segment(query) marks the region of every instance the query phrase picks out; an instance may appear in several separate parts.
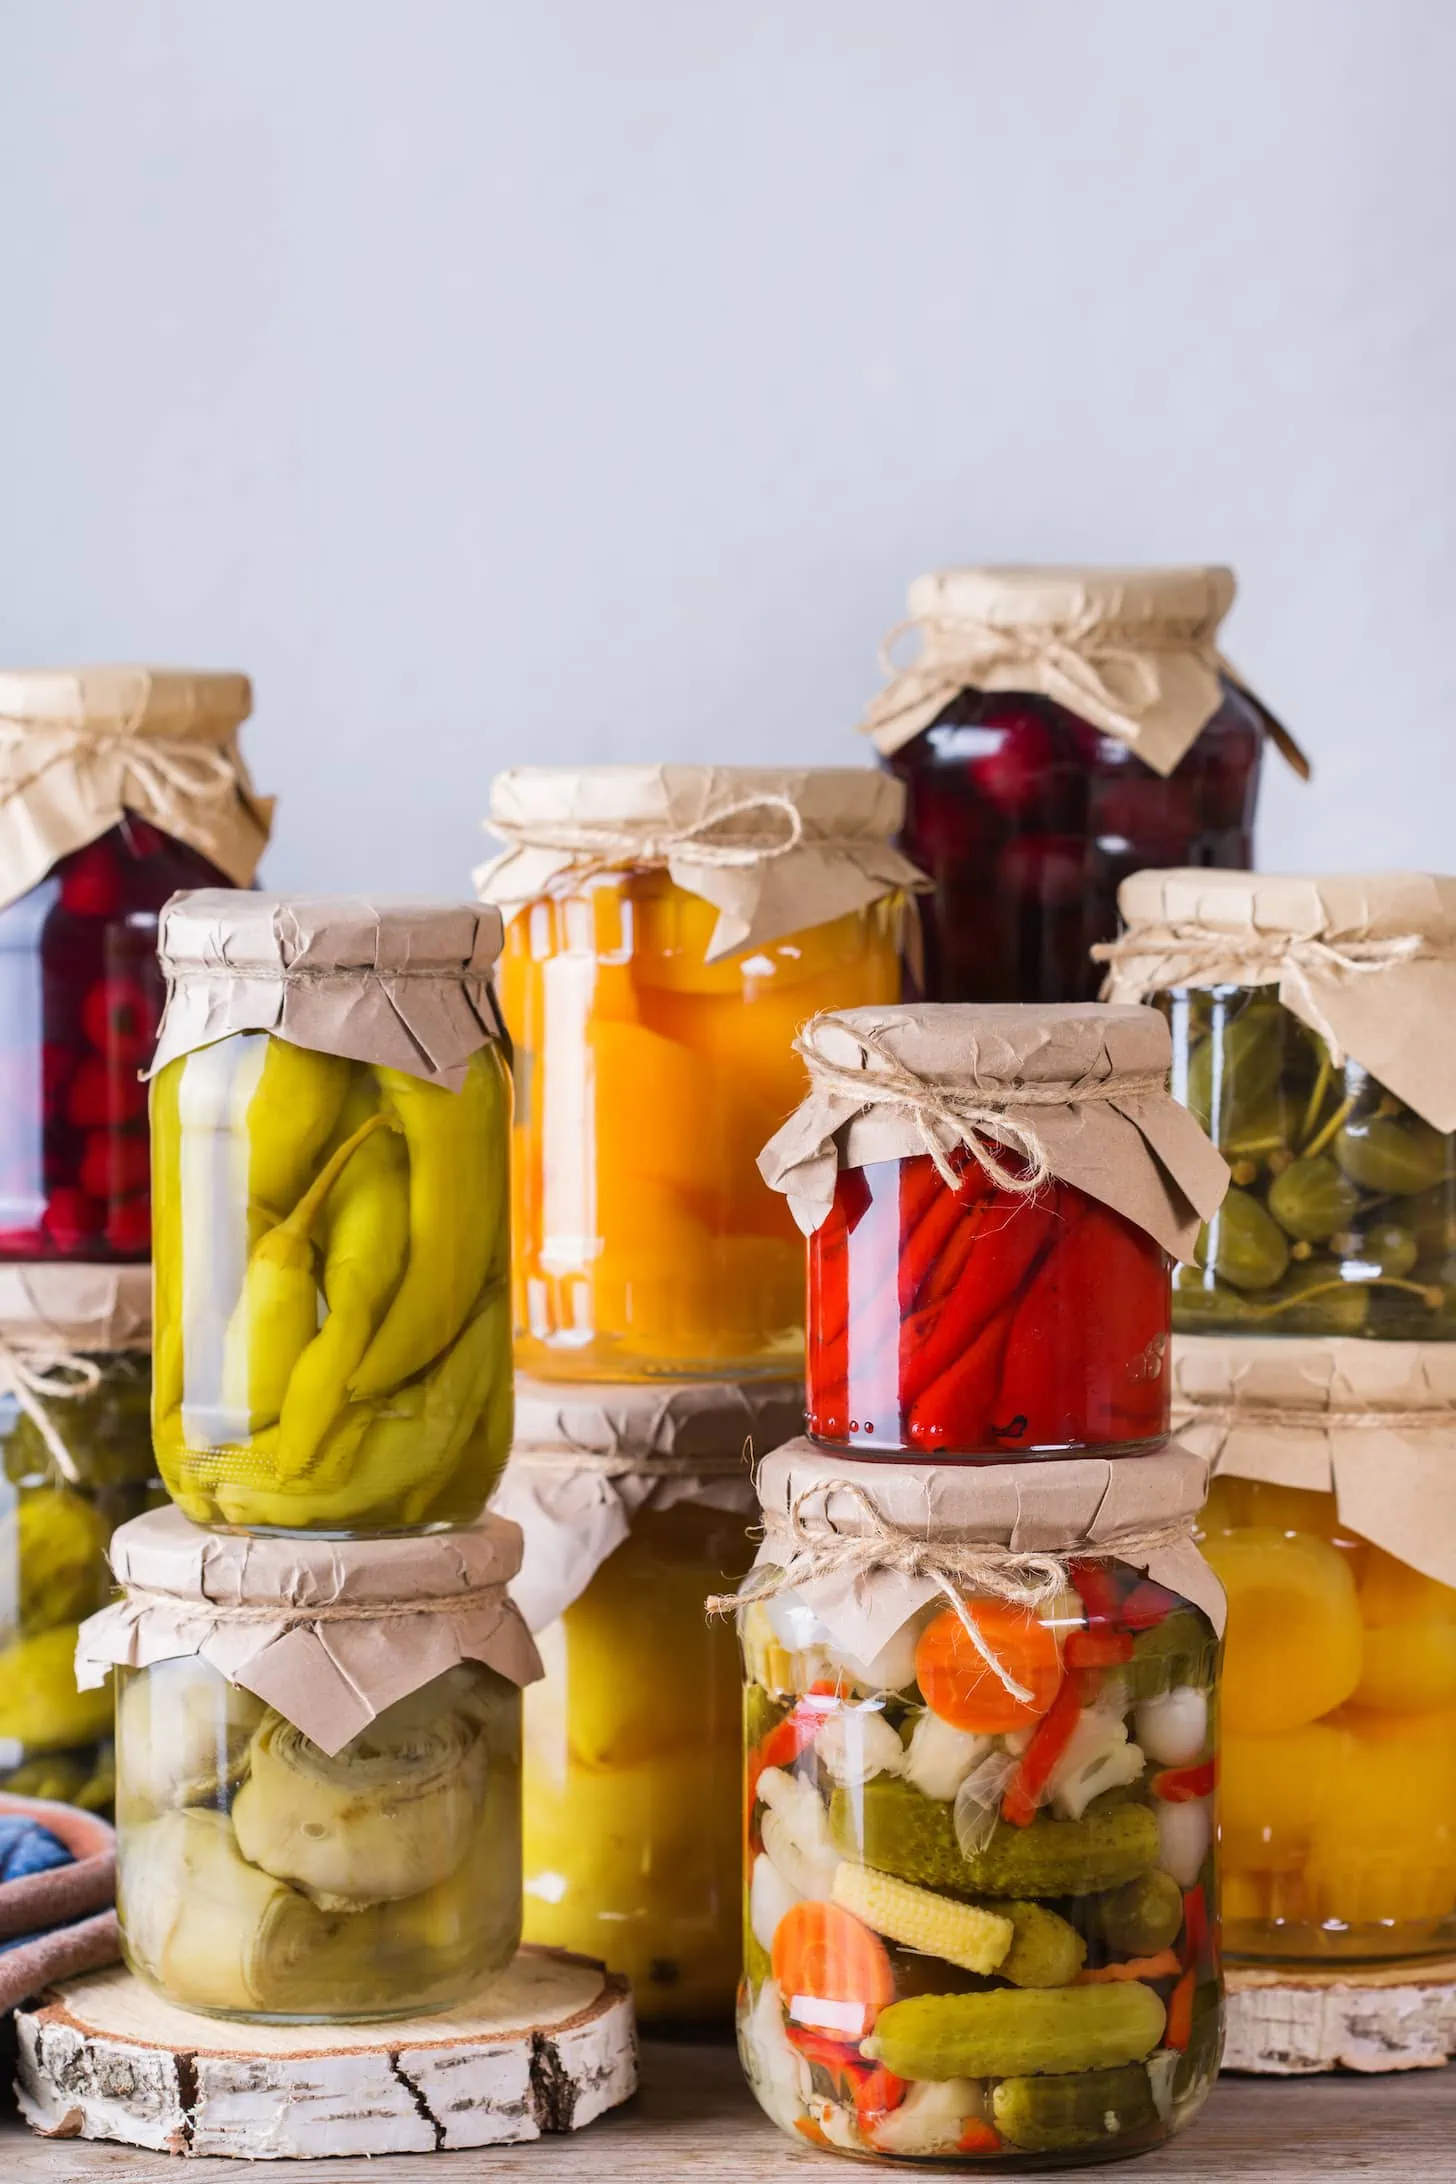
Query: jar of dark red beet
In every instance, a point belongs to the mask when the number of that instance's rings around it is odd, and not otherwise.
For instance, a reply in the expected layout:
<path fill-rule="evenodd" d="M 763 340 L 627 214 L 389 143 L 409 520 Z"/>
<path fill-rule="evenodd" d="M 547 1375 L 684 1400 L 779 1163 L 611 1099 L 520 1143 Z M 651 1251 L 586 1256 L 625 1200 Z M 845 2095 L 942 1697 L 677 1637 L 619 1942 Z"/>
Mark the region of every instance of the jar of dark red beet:
<path fill-rule="evenodd" d="M 1167 1434 L 1171 1259 L 1184 1257 L 1228 1185 L 1227 1165 L 1167 1090 L 1171 1044 L 1151 1010 L 1074 1003 L 1055 1007 L 933 1006 L 854 1010 L 813 1018 L 796 1045 L 810 1072 L 810 1095 L 761 1156 L 764 1179 L 785 1193 L 808 1242 L 807 1419 L 815 1440 L 901 1457 L 986 1461 L 1155 1445 Z"/>
<path fill-rule="evenodd" d="M 1152 570 L 999 568 L 946 570 L 921 577 L 909 589 L 909 618 L 893 636 L 916 630 L 922 650 L 887 684 L 861 725 L 909 793 L 903 846 L 935 884 L 924 904 L 926 997 L 939 1001 L 1093 998 L 1099 978 L 1087 951 L 1116 932 L 1116 891 L 1124 877 L 1148 864 L 1248 868 L 1263 743 L 1267 735 L 1303 778 L 1309 767 L 1292 738 L 1232 672 L 1215 641 L 1236 589 L 1232 572 L 1219 566 Z"/>
<path fill-rule="evenodd" d="M 256 797 L 235 743 L 251 705 L 251 687 L 243 676 L 109 668 L 0 673 L 0 1259 L 146 1260 L 151 1245 L 147 1088 L 140 1074 L 150 1059 L 164 994 L 155 955 L 157 914 L 172 892 L 251 880 L 268 833 L 272 802 Z"/>

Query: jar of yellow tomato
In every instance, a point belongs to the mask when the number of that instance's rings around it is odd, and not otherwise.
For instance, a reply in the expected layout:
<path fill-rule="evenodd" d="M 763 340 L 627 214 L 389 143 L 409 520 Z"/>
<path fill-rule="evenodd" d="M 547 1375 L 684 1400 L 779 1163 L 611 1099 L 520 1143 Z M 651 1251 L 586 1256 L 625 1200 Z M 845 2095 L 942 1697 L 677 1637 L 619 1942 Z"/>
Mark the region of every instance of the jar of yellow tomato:
<path fill-rule="evenodd" d="M 596 1957 L 630 1978 L 640 2022 L 651 2031 L 726 2030 L 731 2026 L 740 1961 L 742 1842 L 737 1798 L 741 1705 L 732 1628 L 705 1615 L 704 1599 L 737 1583 L 752 1558 L 747 1529 L 756 1504 L 747 1457 L 798 1427 L 804 1400 L 799 1382 L 577 1385 L 517 1384 L 517 1440 L 493 1507 L 520 1522 L 527 1546 L 513 1595 L 537 1638 L 547 1674 L 527 1695 L 524 1732 L 524 1939 Z"/>
<path fill-rule="evenodd" d="M 507 916 L 499 993 L 516 1052 L 518 1099 L 513 1156 L 517 1359 L 526 1369 L 555 1378 L 714 1377 L 798 1373 L 803 1345 L 803 1246 L 787 1208 L 760 1182 L 755 1156 L 799 1095 L 799 1068 L 790 1046 L 797 1027 L 818 1010 L 897 1000 L 905 897 L 919 875 L 891 845 L 905 808 L 900 784 L 863 770 L 681 766 L 512 769 L 493 782 L 490 825 L 510 847 L 476 876 L 480 893 Z"/>
<path fill-rule="evenodd" d="M 1225 1931 L 1230 1951 L 1251 1959 L 1321 1962 L 1412 1958 L 1449 1953 L 1456 1942 L 1456 1356 L 1448 1343 L 1379 1343 L 1355 1337 L 1177 1337 L 1173 1417 L 1185 1440 L 1217 1465 L 1203 1522 L 1203 1550 L 1228 1592 L 1221 1797 Z"/>

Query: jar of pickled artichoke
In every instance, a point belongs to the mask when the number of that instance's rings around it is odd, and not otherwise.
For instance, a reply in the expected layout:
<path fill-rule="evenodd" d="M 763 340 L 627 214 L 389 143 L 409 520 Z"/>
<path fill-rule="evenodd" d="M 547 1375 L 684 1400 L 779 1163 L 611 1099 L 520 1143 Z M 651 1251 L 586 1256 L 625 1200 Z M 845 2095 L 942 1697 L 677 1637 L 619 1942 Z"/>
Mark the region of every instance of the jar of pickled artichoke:
<path fill-rule="evenodd" d="M 758 1507 L 747 1461 L 802 1425 L 801 1383 L 552 1384 L 517 1383 L 515 1447 L 492 1506 L 520 1522 L 527 1545 L 513 1595 L 538 1639 L 546 1671 L 525 1700 L 524 1827 L 525 1940 L 596 1957 L 630 1978 L 639 2023 L 650 2032 L 722 2031 L 731 2025 L 740 1964 L 742 1828 L 739 1801 L 741 1694 L 732 1629 L 704 1615 L 705 1598 L 739 1581 L 752 1558 L 747 1528 Z"/>
<path fill-rule="evenodd" d="M 71 1265 L 0 1266 L 0 1787 L 10 1793 L 62 1800 L 104 1813 L 113 1795 L 111 1690 L 78 1690 L 73 1662 L 79 1623 L 103 1604 L 111 1589 L 105 1549 L 113 1527 L 147 1508 L 155 1489 L 149 1423 L 150 1273 L 145 1268 Z"/>
<path fill-rule="evenodd" d="M 760 1475 L 766 1535 L 738 1608 L 745 1669 L 749 1886 L 738 2038 L 746 2075 L 772 2120 L 814 2144 L 866 2155 L 1024 2168 L 1030 2159 L 1109 2158 L 1159 2145 L 1196 2115 L 1218 2069 L 1223 2030 L 1213 1820 L 1220 1594 L 1188 1531 L 1205 1486 L 1202 1462 L 1174 1449 L 1133 1460 L 1070 1459 L 1027 1511 L 1017 1469 L 882 1468 L 832 1457 L 800 1441 L 771 1456 Z"/>
<path fill-rule="evenodd" d="M 541 1671 L 534 1645 L 506 1589 L 521 1560 L 518 1527 L 497 1517 L 442 1535 L 333 1543 L 209 1534 L 164 1508 L 120 1528 L 110 1550 L 122 1597 L 82 1626 L 76 1657 L 78 1681 L 93 1688 L 116 1668 L 118 1906 L 124 1955 L 134 1973 L 178 2008 L 251 2021 L 355 2021 L 450 2008 L 476 1993 L 515 1956 L 521 1921 L 520 1776 L 521 1686 Z"/>
<path fill-rule="evenodd" d="M 168 989 L 151 1100 L 156 1191 L 154 1441 L 166 1489 L 193 1521 L 218 1527 L 359 1536 L 469 1523 L 480 1515 L 510 1446 L 512 1393 L 509 1305 L 509 1151 L 511 1087 L 491 986 L 501 921 L 483 907 L 203 891 L 174 898 L 163 913 L 160 948 Z"/>
<path fill-rule="evenodd" d="M 1424 874 L 1306 877 L 1180 871 L 1139 873 L 1120 892 L 1125 936 L 1099 953 L 1110 964 L 1106 992 L 1115 1000 L 1152 999 L 1170 1021 L 1174 1051 L 1173 1088 L 1232 1163 L 1233 1187 L 1174 1280 L 1174 1325 L 1183 1330 L 1345 1335 L 1425 1342 L 1456 1334 L 1456 878 Z"/>
<path fill-rule="evenodd" d="M 1192 1336 L 1175 1341 L 1175 1413 L 1187 1442 L 1217 1465 L 1203 1524 L 1203 1550 L 1227 1589 L 1228 1621 L 1222 1697 L 1222 1863 L 1227 1945 L 1243 1958 L 1313 1964 L 1449 1956 L 1456 1945 L 1456 1349 L 1448 1344 L 1370 1343 L 1343 1337 Z"/>
<path fill-rule="evenodd" d="M 147 1261 L 150 1250 L 150 1193 L 146 1090 L 141 1075 L 152 1053 L 164 993 L 155 953 L 158 913 L 178 888 L 249 884 L 268 837 L 272 801 L 256 797 L 237 747 L 237 730 L 252 706 L 245 677 L 129 668 L 0 672 L 0 1260 Z"/>
<path fill-rule="evenodd" d="M 1067 1001 L 1096 995 L 1087 950 L 1116 931 L 1116 890 L 1126 875 L 1150 863 L 1248 867 L 1264 741 L 1271 740 L 1302 778 L 1310 769 L 1292 739 L 1238 678 L 1218 649 L 1218 631 L 1235 593 L 1232 571 L 1222 568 L 953 568 L 921 577 L 910 587 L 908 620 L 887 641 L 884 663 L 891 678 L 861 725 L 909 793 L 903 846 L 934 882 L 925 913 L 926 996 L 935 1001 Z M 887 653 L 910 630 L 921 646 L 910 665 L 898 669 Z"/>
<path fill-rule="evenodd" d="M 1166 1433 L 1170 1255 L 1184 1254 L 1227 1186 L 1227 1167 L 1166 1092 L 1169 1040 L 1155 1012 L 1085 1003 L 1041 1007 L 930 1005 L 834 1012 L 812 1020 L 795 1045 L 809 1069 L 810 1094 L 763 1152 L 762 1171 L 809 1236 L 807 1420 L 816 1441 L 954 1461 L 1057 1456 L 1078 1448 L 1154 1445 Z"/>
<path fill-rule="evenodd" d="M 493 782 L 490 825 L 511 847 L 476 876 L 480 891 L 507 914 L 500 992 L 516 1055 L 520 1090 L 514 1150 L 517 1358 L 524 1369 L 551 1378 L 612 1379 L 799 1375 L 803 1348 L 803 1253 L 785 1209 L 759 1183 L 754 1155 L 795 1098 L 794 1030 L 818 1009 L 897 999 L 905 892 L 919 875 L 890 845 L 904 808 L 898 786 L 863 770 L 673 766 L 511 770 Z"/>

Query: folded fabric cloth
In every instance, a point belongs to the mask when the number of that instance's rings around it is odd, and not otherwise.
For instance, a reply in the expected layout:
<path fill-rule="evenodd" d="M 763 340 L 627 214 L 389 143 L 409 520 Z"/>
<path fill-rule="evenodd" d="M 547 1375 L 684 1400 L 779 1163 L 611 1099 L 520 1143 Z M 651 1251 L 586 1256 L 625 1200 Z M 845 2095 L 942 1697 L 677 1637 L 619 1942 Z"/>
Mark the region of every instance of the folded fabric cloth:
<path fill-rule="evenodd" d="M 63 1804 L 0 1792 L 0 2013 L 58 1980 L 114 1962 L 119 1953 L 119 1938 L 113 1905 L 115 1888 L 114 1830 L 97 1816 Z"/>
<path fill-rule="evenodd" d="M 70 1925 L 29 1937 L 0 1954 L 0 2015 L 59 1981 L 115 1963 L 120 1953 L 119 1934 L 115 1912 L 107 1911 Z"/>
<path fill-rule="evenodd" d="M 0 1884 L 74 1862 L 74 1854 L 51 1830 L 27 1815 L 16 1813 L 0 1813 Z"/>

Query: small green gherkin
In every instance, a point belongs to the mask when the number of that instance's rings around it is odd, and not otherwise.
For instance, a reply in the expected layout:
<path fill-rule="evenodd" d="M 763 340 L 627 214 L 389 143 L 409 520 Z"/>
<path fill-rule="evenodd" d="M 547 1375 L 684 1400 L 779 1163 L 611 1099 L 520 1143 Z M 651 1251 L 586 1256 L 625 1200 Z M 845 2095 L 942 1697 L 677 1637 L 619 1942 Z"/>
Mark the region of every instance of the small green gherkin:
<path fill-rule="evenodd" d="M 1245 1190 L 1231 1188 L 1211 1222 L 1202 1229 L 1194 1252 L 1199 1266 L 1211 1267 L 1218 1279 L 1241 1291 L 1263 1291 L 1281 1280 L 1289 1263 L 1289 1246 L 1283 1231 L 1258 1200 Z"/>
<path fill-rule="evenodd" d="M 1360 1202 L 1360 1192 L 1332 1157 L 1325 1155 L 1297 1159 L 1271 1181 L 1267 1195 L 1268 1209 L 1285 1233 L 1298 1240 L 1321 1244 L 1352 1220 Z"/>
<path fill-rule="evenodd" d="M 1414 1114 L 1388 1115 L 1378 1114 L 1347 1122 L 1335 1137 L 1334 1151 L 1341 1170 L 1363 1190 L 1384 1194 L 1409 1195 L 1432 1188 L 1442 1182 L 1452 1158 L 1452 1141 Z"/>
<path fill-rule="evenodd" d="M 1004 2079 L 994 2090 L 992 2113 L 997 2130 L 1010 2145 L 1027 2152 L 1055 2152 L 1114 2143 L 1158 2122 L 1147 2069 L 1140 2063 L 1110 2069 Z"/>

